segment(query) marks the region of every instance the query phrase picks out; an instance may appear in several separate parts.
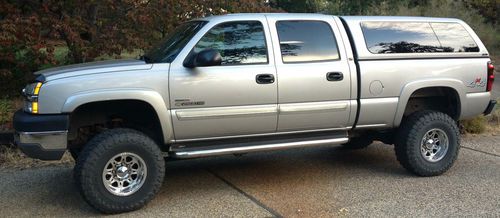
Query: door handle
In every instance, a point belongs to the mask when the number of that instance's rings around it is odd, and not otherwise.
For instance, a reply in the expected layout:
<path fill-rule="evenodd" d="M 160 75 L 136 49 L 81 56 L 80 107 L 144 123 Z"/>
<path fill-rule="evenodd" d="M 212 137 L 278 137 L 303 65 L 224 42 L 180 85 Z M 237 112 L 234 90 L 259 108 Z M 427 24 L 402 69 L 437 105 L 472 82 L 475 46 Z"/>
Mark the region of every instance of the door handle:
<path fill-rule="evenodd" d="M 274 83 L 275 80 L 274 75 L 270 74 L 258 74 L 256 77 L 256 82 L 259 84 L 269 84 Z"/>
<path fill-rule="evenodd" d="M 343 80 L 344 76 L 343 78 L 343 73 L 339 72 L 328 72 L 326 75 L 326 79 L 329 81 L 339 81 Z"/>

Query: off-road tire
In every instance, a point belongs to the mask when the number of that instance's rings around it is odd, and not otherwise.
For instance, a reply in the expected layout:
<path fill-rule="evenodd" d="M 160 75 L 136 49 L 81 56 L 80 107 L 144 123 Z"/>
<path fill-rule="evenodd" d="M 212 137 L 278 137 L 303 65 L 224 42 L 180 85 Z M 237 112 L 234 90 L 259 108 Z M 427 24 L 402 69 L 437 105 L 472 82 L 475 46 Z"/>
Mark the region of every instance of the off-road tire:
<path fill-rule="evenodd" d="M 354 150 L 366 148 L 367 147 L 373 143 L 373 137 L 363 136 L 352 137 L 347 143 L 342 144 L 342 149 L 350 150 Z"/>
<path fill-rule="evenodd" d="M 74 171 L 75 183 L 86 202 L 99 211 L 110 214 L 130 211 L 139 209 L 149 202 L 156 194 L 160 189 L 163 182 L 165 171 L 165 163 L 161 151 L 156 143 L 151 139 L 140 132 L 130 129 L 111 129 L 103 132 L 92 138 L 80 153 Z M 143 159 L 147 168 L 147 173 L 143 185 L 135 192 L 128 196 L 117 196 L 108 191 L 104 185 L 102 177 L 104 168 L 107 162 L 116 155 L 124 152 L 132 152 Z"/>
<path fill-rule="evenodd" d="M 76 162 L 80 153 L 81 153 L 81 148 L 69 148 L 68 150 L 71 156 L 74 160 Z"/>
<path fill-rule="evenodd" d="M 440 175 L 450 169 L 458 156 L 460 145 L 460 136 L 456 121 L 446 114 L 440 112 L 427 110 L 413 113 L 404 120 L 399 129 L 395 145 L 395 151 L 397 159 L 404 168 L 413 173 L 420 176 L 435 176 Z M 442 159 L 436 162 L 430 162 L 425 160 L 420 150 L 423 137 L 426 132 L 434 128 L 438 128 L 444 131 L 448 138 L 449 145 L 446 153 Z"/>

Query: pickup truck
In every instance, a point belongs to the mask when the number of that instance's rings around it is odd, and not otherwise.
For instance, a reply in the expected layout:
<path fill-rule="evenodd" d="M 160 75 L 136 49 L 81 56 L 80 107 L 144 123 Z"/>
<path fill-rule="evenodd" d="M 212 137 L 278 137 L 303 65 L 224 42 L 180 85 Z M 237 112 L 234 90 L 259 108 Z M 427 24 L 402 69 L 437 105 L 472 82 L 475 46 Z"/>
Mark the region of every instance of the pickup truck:
<path fill-rule="evenodd" d="M 195 19 L 180 25 L 169 36 L 138 59 L 96 62 L 52 68 L 36 72 L 37 79 L 23 90 L 26 107 L 13 115 L 17 146 L 28 156 L 44 160 L 59 160 L 68 149 L 76 161 L 74 172 L 76 183 L 84 199 L 97 210 L 106 213 L 117 213 L 139 209 L 149 202 L 160 189 L 165 173 L 165 161 L 170 160 L 324 145 L 340 145 L 348 149 L 364 148 L 375 140 L 394 145 L 397 159 L 405 169 L 419 176 L 434 176 L 442 174 L 452 166 L 459 152 L 460 137 L 458 125 L 460 120 L 491 112 L 496 102 L 489 97 L 495 74 L 487 50 L 473 30 L 461 20 L 444 18 L 344 16 L 312 14 L 231 14 Z"/>

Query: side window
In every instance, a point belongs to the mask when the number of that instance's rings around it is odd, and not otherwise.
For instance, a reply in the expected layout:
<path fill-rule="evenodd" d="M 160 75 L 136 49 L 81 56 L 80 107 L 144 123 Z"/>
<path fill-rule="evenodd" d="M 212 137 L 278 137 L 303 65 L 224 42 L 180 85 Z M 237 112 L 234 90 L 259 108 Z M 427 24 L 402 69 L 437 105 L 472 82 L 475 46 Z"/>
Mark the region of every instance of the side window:
<path fill-rule="evenodd" d="M 363 22 L 361 25 L 367 46 L 369 51 L 376 54 L 391 53 L 417 53 L 440 52 L 444 51 L 434 33 L 429 23 L 423 22 Z"/>
<path fill-rule="evenodd" d="M 438 38 L 441 45 L 447 52 L 479 52 L 479 48 L 475 42 L 470 35 L 461 24 L 457 23 L 431 23 L 431 25 Z"/>
<path fill-rule="evenodd" d="M 332 29 L 328 23 L 320 21 L 278 21 L 276 25 L 279 39 L 282 58 L 284 63 L 303 62 L 337 60 L 339 59 L 339 53 L 337 45 Z"/>
<path fill-rule="evenodd" d="M 266 42 L 262 23 L 258 21 L 236 21 L 234 22 L 229 22 L 220 24 L 214 27 L 204 35 L 194 48 L 194 52 L 199 52 L 205 49 L 211 48 L 219 51 L 222 57 L 222 65 L 247 64 L 267 63 L 268 62 Z"/>

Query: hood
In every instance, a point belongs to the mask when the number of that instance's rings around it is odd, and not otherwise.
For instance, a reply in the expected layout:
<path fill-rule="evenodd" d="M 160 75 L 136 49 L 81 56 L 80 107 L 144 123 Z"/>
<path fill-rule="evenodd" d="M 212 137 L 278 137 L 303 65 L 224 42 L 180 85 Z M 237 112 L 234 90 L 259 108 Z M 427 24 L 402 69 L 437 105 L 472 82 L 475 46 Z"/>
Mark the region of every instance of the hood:
<path fill-rule="evenodd" d="M 125 59 L 123 60 L 115 60 L 103 61 L 91 62 L 80 64 L 69 65 L 47 69 L 35 72 L 34 74 L 40 76 L 45 80 L 50 80 L 68 77 L 78 76 L 91 74 L 102 73 L 118 72 L 122 71 L 141 70 L 146 70 L 151 68 L 153 64 L 148 64 L 141 60 L 131 59 Z"/>

